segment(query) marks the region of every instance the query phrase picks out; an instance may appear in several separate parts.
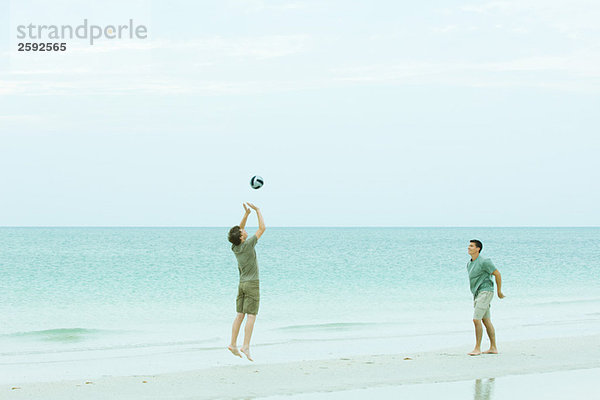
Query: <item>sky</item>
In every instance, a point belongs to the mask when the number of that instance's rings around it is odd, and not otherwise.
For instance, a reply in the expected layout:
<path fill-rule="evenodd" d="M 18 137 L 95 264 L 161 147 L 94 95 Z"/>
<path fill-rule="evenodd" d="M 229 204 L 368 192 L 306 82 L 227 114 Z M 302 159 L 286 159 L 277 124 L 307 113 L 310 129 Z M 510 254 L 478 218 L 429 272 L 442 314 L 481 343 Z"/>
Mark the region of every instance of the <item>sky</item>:
<path fill-rule="evenodd" d="M 600 2 L 578 0 L 450 1 L 407 2 L 396 1 L 298 0 L 142 1 L 0 0 L 0 226 L 231 226 L 241 219 L 243 201 L 255 202 L 263 212 L 267 226 L 600 226 Z M 97 25 L 124 24 L 131 19 L 148 27 L 147 39 L 98 40 L 93 46 L 85 40 L 66 40 L 68 51 L 53 53 L 18 52 L 17 25 L 81 25 L 84 19 Z M 262 175 L 266 185 L 257 191 L 249 188 L 252 175 Z"/>

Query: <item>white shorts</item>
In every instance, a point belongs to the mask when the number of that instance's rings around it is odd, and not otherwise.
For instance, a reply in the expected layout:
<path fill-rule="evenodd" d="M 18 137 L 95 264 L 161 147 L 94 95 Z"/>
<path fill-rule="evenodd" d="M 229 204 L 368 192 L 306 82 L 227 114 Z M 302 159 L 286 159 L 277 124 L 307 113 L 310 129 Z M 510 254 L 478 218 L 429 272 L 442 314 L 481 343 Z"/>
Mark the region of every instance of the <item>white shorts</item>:
<path fill-rule="evenodd" d="M 482 319 L 488 319 L 491 317 L 490 310 L 490 304 L 494 294 L 492 291 L 481 291 L 477 296 L 474 301 L 474 310 L 473 319 L 481 320 Z"/>

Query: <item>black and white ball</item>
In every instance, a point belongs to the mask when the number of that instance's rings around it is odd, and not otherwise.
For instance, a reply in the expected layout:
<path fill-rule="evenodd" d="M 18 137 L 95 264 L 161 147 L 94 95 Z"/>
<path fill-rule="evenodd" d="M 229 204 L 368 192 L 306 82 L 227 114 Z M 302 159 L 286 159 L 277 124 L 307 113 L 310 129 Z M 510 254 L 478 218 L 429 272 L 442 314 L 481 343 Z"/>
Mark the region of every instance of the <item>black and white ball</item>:
<path fill-rule="evenodd" d="M 260 176 L 253 176 L 250 181 L 250 184 L 253 189 L 258 189 L 262 187 L 264 183 L 264 181 L 262 177 Z"/>

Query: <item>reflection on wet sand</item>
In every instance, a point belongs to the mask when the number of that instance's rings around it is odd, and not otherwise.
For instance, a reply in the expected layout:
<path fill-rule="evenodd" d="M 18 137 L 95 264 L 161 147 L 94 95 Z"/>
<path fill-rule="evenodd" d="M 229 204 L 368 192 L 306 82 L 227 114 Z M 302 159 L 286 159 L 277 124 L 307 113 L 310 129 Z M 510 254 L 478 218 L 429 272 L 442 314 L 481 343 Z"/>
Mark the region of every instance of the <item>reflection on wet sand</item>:
<path fill-rule="evenodd" d="M 493 393 L 493 389 L 495 381 L 495 378 L 491 378 L 487 379 L 478 379 L 475 381 L 474 392 L 474 400 L 489 400 L 493 399 L 492 395 Z"/>

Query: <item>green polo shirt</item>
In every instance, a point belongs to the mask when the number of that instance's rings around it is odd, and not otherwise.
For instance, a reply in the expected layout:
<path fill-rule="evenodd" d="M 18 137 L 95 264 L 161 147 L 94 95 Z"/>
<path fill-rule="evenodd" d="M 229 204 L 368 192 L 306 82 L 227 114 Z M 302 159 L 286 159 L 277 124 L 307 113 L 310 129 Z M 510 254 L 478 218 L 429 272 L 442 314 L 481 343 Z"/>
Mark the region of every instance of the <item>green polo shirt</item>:
<path fill-rule="evenodd" d="M 467 267 L 470 283 L 470 288 L 474 298 L 482 291 L 494 291 L 494 284 L 490 275 L 497 269 L 489 258 L 485 258 L 480 255 L 473 261 L 468 261 Z"/>
<path fill-rule="evenodd" d="M 235 255 L 237 260 L 240 278 L 240 282 L 259 280 L 259 276 L 257 260 L 255 249 L 254 249 L 258 239 L 256 235 L 252 235 L 239 245 L 232 245 L 231 248 Z"/>

